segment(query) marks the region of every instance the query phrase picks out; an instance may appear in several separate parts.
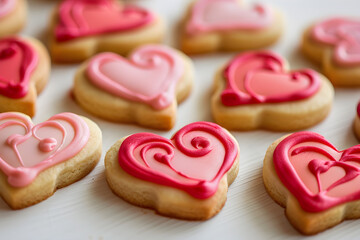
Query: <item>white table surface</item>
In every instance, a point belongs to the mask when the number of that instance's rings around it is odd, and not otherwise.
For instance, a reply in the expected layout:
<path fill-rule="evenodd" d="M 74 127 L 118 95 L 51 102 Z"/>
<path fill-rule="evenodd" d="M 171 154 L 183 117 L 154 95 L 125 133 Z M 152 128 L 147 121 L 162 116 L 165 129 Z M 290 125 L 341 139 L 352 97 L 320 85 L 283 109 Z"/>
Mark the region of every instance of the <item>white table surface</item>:
<path fill-rule="evenodd" d="M 139 208 L 124 201 L 112 193 L 105 180 L 103 159 L 105 152 L 112 144 L 123 136 L 138 132 L 149 131 L 169 137 L 178 129 L 189 123 L 202 120 L 212 121 L 209 102 L 212 82 L 216 69 L 231 59 L 234 54 L 227 53 L 193 57 L 196 71 L 195 85 L 190 97 L 178 107 L 178 117 L 175 127 L 169 132 L 151 130 L 131 125 L 111 123 L 89 115 L 76 104 L 70 96 L 74 73 L 78 65 L 61 65 L 53 64 L 49 83 L 38 99 L 38 111 L 33 121 L 38 123 L 59 112 L 69 111 L 89 117 L 99 125 L 103 133 L 103 156 L 96 168 L 85 178 L 65 188 L 59 190 L 50 198 L 34 206 L 15 211 L 11 209 L 0 199 L 0 239 L 125 239 L 129 238 L 144 239 L 272 239 L 296 239 L 304 237 L 289 224 L 284 214 L 284 209 L 277 205 L 266 193 L 262 180 L 262 161 L 267 148 L 274 140 L 285 134 L 259 130 L 248 132 L 232 132 L 240 144 L 240 170 L 237 178 L 229 189 L 227 202 L 221 212 L 213 218 L 203 222 L 178 220 L 157 215 L 151 210 Z M 298 50 L 300 37 L 304 28 L 314 21 L 331 16 L 359 16 L 360 1 L 356 0 L 262 0 L 268 4 L 282 10 L 286 18 L 286 29 L 280 41 L 274 46 L 270 48 L 288 59 L 293 69 L 308 67 L 318 69 L 302 57 Z M 343 149 L 358 144 L 352 130 L 352 126 L 357 102 L 360 98 L 360 89 L 336 89 L 334 105 L 330 114 L 323 122 L 309 129 L 323 135 L 337 147 Z M 134 3 L 145 6 L 158 12 L 167 20 L 169 32 L 165 42 L 175 47 L 176 24 L 189 1 L 181 0 L 132 0 Z M 28 23 L 22 34 L 29 35 L 44 40 L 47 34 L 46 29 L 51 11 L 57 2 L 49 0 L 29 0 L 29 8 Z M 309 238 L 322 239 L 360 239 L 360 219 L 344 222 L 333 228 Z"/>

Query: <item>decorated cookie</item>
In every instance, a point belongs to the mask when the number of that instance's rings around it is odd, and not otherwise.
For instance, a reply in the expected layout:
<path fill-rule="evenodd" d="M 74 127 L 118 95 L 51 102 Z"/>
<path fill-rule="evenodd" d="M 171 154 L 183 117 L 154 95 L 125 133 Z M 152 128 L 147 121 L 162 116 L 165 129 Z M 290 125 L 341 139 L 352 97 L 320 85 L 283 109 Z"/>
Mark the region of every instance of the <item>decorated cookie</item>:
<path fill-rule="evenodd" d="M 11 37 L 9 38 L 0 39 L 0 112 L 15 111 L 25 113 L 31 117 L 34 116 L 36 109 L 36 103 L 37 95 L 42 91 L 46 84 L 50 73 L 50 62 L 48 54 L 44 46 L 38 40 L 30 38 Z"/>
<path fill-rule="evenodd" d="M 182 30 L 180 40 L 180 47 L 186 54 L 194 54 L 218 51 L 236 51 L 261 48 L 273 44 L 280 36 L 282 32 L 283 20 L 281 14 L 277 11 L 266 6 L 258 4 L 247 6 L 239 0 L 198 0 L 191 5 L 182 24 Z"/>
<path fill-rule="evenodd" d="M 84 109 L 93 114 L 108 120 L 126 123 L 135 123 L 147 127 L 159 129 L 171 129 L 175 123 L 177 104 L 184 100 L 191 91 L 193 78 L 193 73 L 191 60 L 183 54 L 175 50 L 165 46 L 159 45 L 145 45 L 133 51 L 129 58 L 127 59 L 113 53 L 102 53 L 94 57 L 81 65 L 75 77 L 74 87 L 73 92 L 76 100 Z"/>
<path fill-rule="evenodd" d="M 359 140 L 360 138 L 360 101 L 357 106 L 357 108 L 354 124 L 354 130 L 356 135 Z"/>
<path fill-rule="evenodd" d="M 49 46 L 53 61 L 64 62 L 80 62 L 99 52 L 109 51 L 121 54 L 127 54 L 135 48 L 144 44 L 161 42 L 165 31 L 162 19 L 155 14 L 145 9 L 132 5 L 125 5 L 119 1 L 115 0 L 79 0 L 75 1 L 71 0 L 63 0 L 55 12 L 50 28 L 51 37 Z"/>
<path fill-rule="evenodd" d="M 302 44 L 302 51 L 308 58 L 321 65 L 324 73 L 335 86 L 347 87 L 356 86 L 360 86 L 360 20 L 356 20 L 343 18 L 331 18 L 315 24 L 304 32 Z"/>
<path fill-rule="evenodd" d="M 275 141 L 268 149 L 264 160 L 263 177 L 265 186 L 269 194 L 277 203 L 286 208 L 285 212 L 287 217 L 292 225 L 301 232 L 305 234 L 314 234 L 336 225 L 346 219 L 360 218 L 360 208 L 358 207 L 360 203 L 360 180 L 359 176 L 360 170 L 360 145 L 357 145 L 343 151 L 339 151 L 321 135 L 311 132 L 298 132 Z"/>
<path fill-rule="evenodd" d="M 266 51 L 259 52 L 249 52 L 239 55 L 234 58 L 224 67 L 219 70 L 215 77 L 214 90 L 211 100 L 212 115 L 217 123 L 228 129 L 235 130 L 251 130 L 260 128 L 264 129 L 280 131 L 290 131 L 309 127 L 323 120 L 327 115 L 331 108 L 333 97 L 333 88 L 331 84 L 324 76 L 310 69 L 305 69 L 293 71 L 288 71 L 288 64 L 279 56 L 274 53 Z"/>
<path fill-rule="evenodd" d="M 23 114 L 14 112 L 0 113 L 0 195 L 11 208 L 16 209 L 24 208 L 32 205 L 44 200 L 49 197 L 59 188 L 65 187 L 82 178 L 90 172 L 95 166 L 99 160 L 101 153 L 102 142 L 100 129 L 90 120 L 71 113 L 63 113 L 55 115 L 48 120 L 44 122 L 34 126 L 29 117 Z"/>
<path fill-rule="evenodd" d="M 132 204 L 156 210 L 159 214 L 179 218 L 195 220 L 204 220 L 210 218 L 218 213 L 226 202 L 228 186 L 235 180 L 238 172 L 239 156 L 239 148 L 237 142 L 228 131 L 213 123 L 205 122 L 196 122 L 182 128 L 169 140 L 161 136 L 150 133 L 137 133 L 117 141 L 108 151 L 105 158 L 105 163 L 107 182 L 114 193 Z"/>
<path fill-rule="evenodd" d="M 14 34 L 20 31 L 24 26 L 26 21 L 26 17 L 27 7 L 26 0 L 0 0 L 0 37 L 4 37 L 5 36 Z"/>

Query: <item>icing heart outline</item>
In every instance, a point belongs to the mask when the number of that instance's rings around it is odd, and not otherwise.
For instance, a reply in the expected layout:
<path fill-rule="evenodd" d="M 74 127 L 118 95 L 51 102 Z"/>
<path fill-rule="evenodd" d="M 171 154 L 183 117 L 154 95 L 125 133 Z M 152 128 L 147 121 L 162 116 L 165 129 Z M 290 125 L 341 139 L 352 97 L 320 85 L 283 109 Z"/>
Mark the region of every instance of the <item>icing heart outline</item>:
<path fill-rule="evenodd" d="M 112 0 L 79 0 L 75 1 L 71 0 L 67 0 L 62 2 L 59 8 L 59 24 L 55 28 L 55 34 L 56 40 L 60 42 L 75 39 L 75 38 L 122 31 L 129 31 L 145 25 L 154 20 L 154 16 L 148 11 L 136 6 L 123 6 Z M 119 12 L 119 16 L 120 20 L 111 25 L 101 28 L 91 29 L 83 15 L 83 11 L 89 6 L 93 6 L 94 5 L 97 7 L 97 11 L 108 11 Z M 142 17 L 136 21 L 124 24 L 121 20 L 121 17 L 134 15 L 134 13 Z"/>
<path fill-rule="evenodd" d="M 119 148 L 118 159 L 120 166 L 128 173 L 134 177 L 161 185 L 177 188 L 186 192 L 195 198 L 204 199 L 211 197 L 217 191 L 218 185 L 221 179 L 230 169 L 238 156 L 238 149 L 234 139 L 222 128 L 216 124 L 207 122 L 196 122 L 188 125 L 179 130 L 170 140 L 161 136 L 150 133 L 139 133 L 131 135 L 124 140 Z M 174 167 L 172 162 L 176 156 L 186 156 L 192 158 L 190 159 L 196 161 L 203 157 L 208 158 L 217 146 L 205 136 L 190 137 L 186 143 L 183 142 L 187 135 L 195 132 L 205 132 L 218 140 L 217 144 L 222 145 L 225 150 L 221 165 L 216 170 L 216 174 L 211 176 L 209 181 L 202 178 L 192 176 L 184 171 L 180 171 Z M 152 168 L 149 162 L 150 160 L 146 154 L 148 152 L 153 155 L 153 162 L 157 162 L 166 166 L 167 170 L 173 172 L 174 176 L 164 173 Z M 136 161 L 134 151 L 139 151 L 143 165 Z M 182 183 L 177 177 L 188 179 Z M 158 150 L 153 154 L 152 149 Z M 210 167 L 204 165 L 205 169 Z M 160 154 L 159 150 L 164 152 Z"/>
<path fill-rule="evenodd" d="M 334 46 L 334 52 L 332 56 L 335 61 L 339 64 L 342 64 L 346 66 L 354 66 L 359 65 L 360 61 L 360 21 L 350 19 L 336 18 L 332 18 L 324 21 L 314 26 L 311 33 L 311 37 L 316 41 L 330 45 Z"/>
<path fill-rule="evenodd" d="M 32 73 L 38 64 L 39 58 L 38 54 L 35 52 L 33 48 L 23 41 L 15 38 L 6 38 L 1 40 L 0 39 L 0 44 L 4 44 L 8 47 L 0 49 L 0 67 L 2 61 L 8 61 L 17 56 L 15 55 L 21 54 L 22 56 L 21 62 L 19 68 L 19 82 L 15 83 L 10 80 L 0 76 L 0 94 L 10 98 L 14 98 L 16 99 L 24 97 L 27 93 L 29 89 L 29 86 Z"/>
<path fill-rule="evenodd" d="M 90 81 L 100 88 L 114 95 L 133 101 L 143 102 L 158 110 L 166 107 L 174 101 L 176 90 L 176 84 L 183 74 L 184 70 L 184 65 L 182 60 L 173 49 L 161 45 L 146 45 L 134 50 L 128 59 L 113 53 L 103 53 L 99 54 L 93 58 L 88 65 L 86 72 Z M 132 71 L 138 74 L 142 74 L 141 78 L 131 79 L 137 83 L 139 89 L 131 89 L 122 82 L 118 81 L 112 77 L 103 72 L 101 68 L 108 63 L 112 63 L 121 64 L 124 68 L 130 72 Z M 155 82 L 162 84 L 157 84 L 158 88 L 153 91 L 151 96 L 138 92 L 143 88 L 150 88 L 149 84 L 154 83 Z M 148 75 L 153 72 L 156 76 L 156 70 L 166 68 L 166 76 L 159 77 L 155 76 L 149 83 Z M 127 80 L 126 73 L 125 76 L 125 80 Z M 118 73 L 119 77 L 122 73 Z"/>
<path fill-rule="evenodd" d="M 267 51 L 249 52 L 238 55 L 227 65 L 223 73 L 227 85 L 221 94 L 221 102 L 226 106 L 237 106 L 246 104 L 277 103 L 300 100 L 310 97 L 318 91 L 321 85 L 321 80 L 319 76 L 315 71 L 308 69 L 287 72 L 285 68 L 285 64 L 281 57 L 274 53 Z M 280 94 L 276 94 L 272 96 L 268 96 L 262 95 L 251 89 L 252 76 L 261 71 L 272 73 L 273 76 L 279 75 L 280 76 L 285 74 L 290 76 L 289 80 L 294 83 L 300 82 L 298 79 L 305 78 L 308 83 L 307 87 L 295 91 L 293 90 Z M 240 79 L 243 87 L 243 91 L 239 89 L 234 75 L 238 69 L 242 70 L 244 64 L 251 64 L 252 61 L 260 61 L 261 65 L 249 69 L 244 69 L 244 78 Z M 266 84 L 266 81 L 271 81 L 271 79 L 264 78 L 260 79 Z"/>
<path fill-rule="evenodd" d="M 360 174 L 360 145 L 356 145 L 343 151 L 338 150 L 321 135 L 311 132 L 299 132 L 291 135 L 282 140 L 275 149 L 273 156 L 273 163 L 278 176 L 287 189 L 293 194 L 298 201 L 303 210 L 310 212 L 316 212 L 323 211 L 335 206 L 348 202 L 360 199 L 360 189 L 352 191 L 349 195 L 344 193 L 340 197 L 326 195 L 331 191 L 344 186 L 357 178 Z M 291 163 L 291 158 L 295 157 L 301 153 L 315 152 L 325 159 L 311 159 L 306 165 L 307 171 L 311 173 L 317 187 L 317 191 L 312 192 L 304 182 L 302 178 Z M 320 174 L 324 174 L 334 167 L 342 168 L 345 174 L 343 177 L 338 177 L 326 184 Z M 309 142 L 316 143 L 319 145 L 323 145 L 325 149 L 318 146 L 312 146 L 308 144 Z M 333 152 L 326 151 L 326 149 L 330 150 Z M 295 148 L 299 144 L 301 145 Z"/>
<path fill-rule="evenodd" d="M 270 9 L 264 5 L 256 4 L 252 7 L 248 9 L 239 4 L 239 1 L 235 0 L 198 0 L 192 8 L 192 11 L 190 19 L 186 26 L 186 32 L 189 34 L 195 34 L 201 32 L 221 31 L 232 30 L 248 30 L 261 29 L 266 27 L 272 22 L 273 15 Z M 207 23 L 205 19 L 209 18 L 206 13 L 206 10 L 210 8 L 209 6 L 219 4 L 224 4 L 233 5 L 224 10 L 231 11 L 226 14 L 232 16 L 233 21 L 231 22 L 221 19 L 217 22 Z M 246 13 L 248 18 L 244 18 L 240 20 L 235 18 L 241 15 L 243 17 Z"/>
<path fill-rule="evenodd" d="M 2 137 L 7 136 L 0 145 L 4 153 L 6 148 L 11 148 L 18 162 L 16 166 L 6 161 L 6 157 L 0 155 L 0 169 L 7 177 L 8 183 L 14 187 L 24 187 L 30 184 L 37 176 L 42 171 L 75 156 L 86 144 L 90 136 L 89 128 L 83 119 L 72 113 L 63 113 L 55 115 L 48 120 L 34 126 L 30 119 L 22 114 L 12 112 L 0 114 L 0 132 L 4 132 L 8 128 L 15 126 L 22 128 L 25 134 L 17 133 L 3 133 Z M 40 152 L 49 155 L 42 157 L 46 158 L 31 166 L 23 161 L 21 152 L 18 146 L 32 140 L 36 142 L 31 144 L 35 144 L 32 149 L 38 148 Z M 45 138 L 41 138 L 37 134 L 40 130 L 51 127 L 62 132 L 63 137 L 60 143 L 55 140 L 51 135 Z M 69 124 L 72 128 L 74 133 L 72 137 L 66 130 L 64 123 Z"/>

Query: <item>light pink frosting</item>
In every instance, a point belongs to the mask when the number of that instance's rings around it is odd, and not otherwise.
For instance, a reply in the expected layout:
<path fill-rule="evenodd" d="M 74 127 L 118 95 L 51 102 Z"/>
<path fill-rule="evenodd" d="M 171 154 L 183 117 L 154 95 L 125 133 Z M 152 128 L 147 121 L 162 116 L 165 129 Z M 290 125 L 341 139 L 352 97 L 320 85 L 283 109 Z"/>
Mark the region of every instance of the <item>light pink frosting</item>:
<path fill-rule="evenodd" d="M 147 45 L 137 49 L 130 55 L 129 60 L 113 53 L 103 53 L 96 56 L 91 60 L 86 70 L 89 80 L 98 87 L 116 96 L 130 100 L 145 103 L 151 106 L 155 109 L 162 109 L 168 106 L 175 100 L 176 86 L 177 82 L 182 76 L 184 72 L 184 65 L 180 56 L 173 50 L 165 46 L 157 45 Z"/>
<path fill-rule="evenodd" d="M 14 9 L 16 4 L 18 0 L 0 0 L 0 18 L 1 18 L 7 15 Z"/>
<path fill-rule="evenodd" d="M 55 36 L 57 41 L 65 41 L 74 39 L 80 37 L 96 35 L 117 32 L 130 31 L 148 24 L 153 21 L 154 17 L 153 14 L 146 10 L 136 6 L 124 6 L 117 1 L 113 0 L 64 0 L 60 5 L 58 13 L 59 22 L 55 29 Z"/>
<path fill-rule="evenodd" d="M 5 38 L 0 40 L 0 94 L 10 98 L 15 98 L 15 99 L 24 97 L 28 92 L 30 81 L 31 75 L 38 63 L 38 55 L 36 51 L 29 44 L 22 40 L 17 38 Z"/>
<path fill-rule="evenodd" d="M 334 46 L 334 53 L 333 58 L 335 62 L 341 65 L 348 66 L 360 66 L 360 21 L 342 18 L 330 18 L 315 25 L 312 30 L 311 35 L 316 41 Z"/>
<path fill-rule="evenodd" d="M 72 113 L 63 113 L 55 115 L 48 120 L 35 126 L 32 124 L 31 120 L 23 115 L 16 113 L 0 113 L 0 169 L 8 178 L 8 183 L 14 187 L 24 187 L 32 183 L 39 173 L 48 168 L 74 157 L 87 143 L 90 135 L 90 131 L 85 121 L 80 117 Z"/>
<path fill-rule="evenodd" d="M 197 0 L 191 10 L 191 15 L 186 27 L 186 33 L 194 35 L 200 33 L 216 31 L 239 30 L 253 30 L 262 29 L 268 27 L 273 20 L 273 15 L 270 9 L 265 6 L 257 4 L 252 7 L 245 7 L 240 4 L 238 0 Z"/>
<path fill-rule="evenodd" d="M 151 133 L 140 133 L 134 134 L 126 138 L 121 145 L 119 151 L 119 164 L 127 173 L 135 177 L 158 184 L 177 188 L 186 192 L 195 198 L 204 199 L 211 197 L 217 191 L 220 180 L 226 174 L 233 164 L 239 154 L 236 143 L 226 130 L 213 123 L 205 122 L 197 122 L 188 125 L 178 131 L 171 140 L 162 137 Z"/>
<path fill-rule="evenodd" d="M 281 57 L 276 54 L 271 52 L 260 51 L 258 52 L 251 52 L 240 54 L 233 59 L 227 66 L 224 72 L 224 76 L 226 80 L 226 88 L 221 95 L 221 100 L 224 105 L 229 106 L 236 106 L 245 104 L 274 103 L 293 101 L 307 98 L 313 96 L 319 89 L 321 85 L 321 80 L 318 74 L 310 69 L 306 69 L 289 72 L 285 71 L 285 64 Z"/>
<path fill-rule="evenodd" d="M 360 199 L 360 144 L 343 151 L 339 151 L 331 144 L 320 135 L 310 132 L 298 132 L 289 136 L 279 143 L 274 152 L 273 159 L 276 171 L 280 179 L 285 186 L 296 198 L 304 210 L 310 212 L 319 212 L 344 203 Z"/>

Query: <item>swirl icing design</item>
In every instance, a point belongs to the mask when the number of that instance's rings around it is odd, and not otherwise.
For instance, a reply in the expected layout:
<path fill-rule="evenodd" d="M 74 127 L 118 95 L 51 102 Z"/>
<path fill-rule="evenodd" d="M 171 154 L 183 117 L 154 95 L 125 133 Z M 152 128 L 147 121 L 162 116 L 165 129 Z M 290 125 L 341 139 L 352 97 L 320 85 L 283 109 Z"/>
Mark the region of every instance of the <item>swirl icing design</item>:
<path fill-rule="evenodd" d="M 19 39 L 13 38 L 0 39 L 0 94 L 10 98 L 22 98 L 27 94 L 29 87 L 30 78 L 32 73 L 36 67 L 38 62 L 38 55 L 33 48 L 23 41 Z"/>
<path fill-rule="evenodd" d="M 158 45 L 149 45 L 139 48 L 132 53 L 128 60 L 118 55 L 111 53 L 103 53 L 96 56 L 91 60 L 86 70 L 89 80 L 96 86 L 116 96 L 133 101 L 143 102 L 151 106 L 155 109 L 162 109 L 168 106 L 174 101 L 175 97 L 176 84 L 183 74 L 184 70 L 184 65 L 182 59 L 174 51 L 167 47 Z"/>
<path fill-rule="evenodd" d="M 360 21 L 353 20 L 342 18 L 331 18 L 315 25 L 312 30 L 311 35 L 316 41 L 334 46 L 334 51 L 333 58 L 335 62 L 341 65 L 348 66 L 360 65 Z"/>
<path fill-rule="evenodd" d="M 240 5 L 238 0 L 198 0 L 192 8 L 190 19 L 186 26 L 186 32 L 189 34 L 193 34 L 216 31 L 239 30 L 254 30 L 266 28 L 270 25 L 273 19 L 273 15 L 270 9 L 265 6 L 257 4 L 250 8 Z"/>
<path fill-rule="evenodd" d="M 35 126 L 34 127 L 30 119 L 21 114 L 15 113 L 2 113 L 0 116 L 0 169 L 7 177 L 8 183 L 14 187 L 24 187 L 30 184 L 40 172 L 48 168 L 71 158 L 77 154 L 84 147 L 88 141 L 90 134 L 89 128 L 83 119 L 76 115 L 71 113 L 63 113 L 55 115 L 48 120 Z"/>
<path fill-rule="evenodd" d="M 298 132 L 289 136 L 279 143 L 274 152 L 273 160 L 276 171 L 280 179 L 285 186 L 297 199 L 304 210 L 310 212 L 319 212 L 344 203 L 360 199 L 360 144 L 343 151 L 339 151 L 322 136 L 311 132 Z"/>
<path fill-rule="evenodd" d="M 188 125 L 180 130 L 169 140 L 160 136 L 150 133 L 138 133 L 130 136 L 125 139 L 119 149 L 119 165 L 129 174 L 140 179 L 162 185 L 177 188 L 186 192 L 195 198 L 204 199 L 211 197 L 217 191 L 218 185 L 221 179 L 232 166 L 238 154 L 238 150 L 237 145 L 231 136 L 226 131 L 216 124 L 207 122 L 197 122 Z"/>
<path fill-rule="evenodd" d="M 221 96 L 222 103 L 227 106 L 236 106 L 246 104 L 271 103 L 275 103 L 300 100 L 310 97 L 317 92 L 321 85 L 321 79 L 317 73 L 309 69 L 287 72 L 285 70 L 285 63 L 280 57 L 273 53 L 269 52 L 248 52 L 250 53 L 241 54 L 235 57 L 227 66 L 223 74 L 226 81 L 226 87 Z"/>
<path fill-rule="evenodd" d="M 153 21 L 154 17 L 153 14 L 146 10 L 135 6 L 124 6 L 116 1 L 114 0 L 66 0 L 61 3 L 58 12 L 58 20 L 59 22 L 55 29 L 55 36 L 57 41 L 66 41 L 81 37 L 116 32 L 129 31 L 146 25 Z"/>
<path fill-rule="evenodd" d="M 15 7 L 16 4 L 18 0 L 0 0 L 0 18 L 4 17 L 5 16 L 11 12 Z"/>

